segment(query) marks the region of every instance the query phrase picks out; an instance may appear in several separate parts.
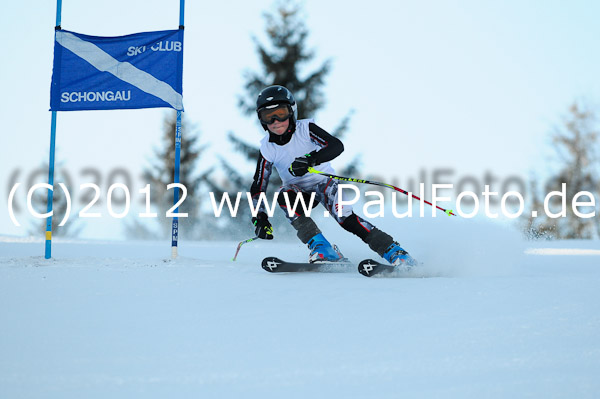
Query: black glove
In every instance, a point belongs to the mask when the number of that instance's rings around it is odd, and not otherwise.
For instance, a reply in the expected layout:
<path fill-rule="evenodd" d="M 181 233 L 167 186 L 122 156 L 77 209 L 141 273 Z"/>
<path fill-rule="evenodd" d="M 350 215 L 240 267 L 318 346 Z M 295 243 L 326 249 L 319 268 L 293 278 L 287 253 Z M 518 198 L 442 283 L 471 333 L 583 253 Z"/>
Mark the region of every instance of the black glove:
<path fill-rule="evenodd" d="M 264 239 L 273 239 L 273 229 L 271 224 L 268 220 L 267 214 L 263 212 L 259 212 L 256 217 L 252 217 L 252 222 L 255 227 L 255 233 L 259 238 Z"/>
<path fill-rule="evenodd" d="M 299 177 L 305 175 L 308 171 L 308 167 L 314 167 L 317 163 L 316 157 L 314 156 L 316 152 L 312 152 L 302 157 L 297 157 L 293 162 L 289 168 L 290 173 L 295 177 Z"/>

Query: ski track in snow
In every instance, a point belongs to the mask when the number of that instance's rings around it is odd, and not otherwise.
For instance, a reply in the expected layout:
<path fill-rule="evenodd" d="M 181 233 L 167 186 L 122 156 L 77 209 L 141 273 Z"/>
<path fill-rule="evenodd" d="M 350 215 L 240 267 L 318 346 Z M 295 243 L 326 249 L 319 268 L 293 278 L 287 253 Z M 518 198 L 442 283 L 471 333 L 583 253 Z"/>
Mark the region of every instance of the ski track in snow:
<path fill-rule="evenodd" d="M 43 259 L 43 241 L 0 236 L 0 398 L 142 398 L 186 397 L 385 398 L 410 397 L 478 398 L 537 397 L 594 398 L 600 396 L 600 256 L 597 242 L 523 242 L 515 233 L 493 226 L 428 220 L 426 230 L 407 220 L 399 232 L 380 222 L 425 266 L 390 278 L 365 278 L 355 268 L 334 273 L 271 274 L 261 270 L 260 261 L 267 255 L 293 261 L 305 261 L 309 251 L 300 243 L 256 241 L 243 246 L 236 262 L 231 261 L 237 242 L 181 242 L 178 260 L 169 260 L 169 242 L 108 242 L 58 239 L 53 243 L 53 260 Z M 355 263 L 374 254 L 359 240 L 333 228 L 325 234 Z"/>

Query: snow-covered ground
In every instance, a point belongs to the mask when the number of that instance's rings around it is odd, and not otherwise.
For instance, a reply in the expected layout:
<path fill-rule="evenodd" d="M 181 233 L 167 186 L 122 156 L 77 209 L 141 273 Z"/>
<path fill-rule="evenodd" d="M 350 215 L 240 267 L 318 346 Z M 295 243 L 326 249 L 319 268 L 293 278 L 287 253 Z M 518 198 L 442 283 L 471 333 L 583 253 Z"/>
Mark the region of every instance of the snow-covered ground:
<path fill-rule="evenodd" d="M 259 241 L 244 245 L 236 262 L 231 261 L 237 242 L 181 242 L 179 259 L 171 262 L 169 242 L 115 242 L 55 240 L 52 260 L 43 259 L 43 242 L 0 237 L 0 398 L 397 398 L 401 397 L 468 398 L 600 398 L 600 247 L 597 242 L 523 242 L 516 234 L 494 226 L 438 220 L 403 222 L 400 229 L 384 224 L 413 255 L 425 263 L 422 270 L 403 278 L 364 278 L 354 268 L 343 273 L 270 274 L 260 269 L 260 260 L 269 254 L 296 261 L 305 259 L 308 251 L 299 243 Z M 372 255 L 364 243 L 333 227 L 328 234 L 354 262 Z"/>

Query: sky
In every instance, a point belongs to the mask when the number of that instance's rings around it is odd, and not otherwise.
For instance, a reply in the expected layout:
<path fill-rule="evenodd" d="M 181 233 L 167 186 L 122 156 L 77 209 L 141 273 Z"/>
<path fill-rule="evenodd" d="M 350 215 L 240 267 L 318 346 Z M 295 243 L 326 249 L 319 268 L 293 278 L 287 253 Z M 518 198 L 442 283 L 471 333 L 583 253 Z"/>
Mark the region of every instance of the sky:
<path fill-rule="evenodd" d="M 470 177 L 482 182 L 486 172 L 494 174 L 500 184 L 511 176 L 529 177 L 533 172 L 543 176 L 553 164 L 548 136 L 575 100 L 597 104 L 600 98 L 600 56 L 598 49 L 600 4 L 592 1 L 507 1 L 415 2 L 375 0 L 367 3 L 305 0 L 302 11 L 309 31 L 308 44 L 317 57 L 303 72 L 308 74 L 329 58 L 333 69 L 325 81 L 326 106 L 314 117 L 319 126 L 332 131 L 349 111 L 355 111 L 344 143 L 346 150 L 333 164 L 341 167 L 360 154 L 362 175 L 400 185 L 424 174 L 427 180 L 436 171 L 444 170 L 449 183 Z M 244 72 L 261 70 L 252 36 L 266 44 L 264 13 L 275 9 L 276 2 L 258 0 L 225 2 L 186 2 L 183 94 L 186 118 L 200 133 L 200 143 L 210 145 L 198 168 L 198 173 L 217 164 L 219 156 L 228 158 L 244 173 L 251 175 L 255 166 L 234 153 L 225 135 L 231 131 L 250 143 L 257 143 L 264 133 L 255 119 L 243 115 L 236 101 L 243 94 Z M 0 18 L 5 59 L 1 67 L 3 133 L 0 137 L 0 234 L 27 235 L 27 214 L 21 209 L 22 228 L 16 227 L 9 218 L 7 196 L 15 181 L 24 184 L 15 195 L 17 206 L 25 208 L 27 184 L 47 181 L 42 167 L 48 160 L 50 129 L 49 99 L 56 3 L 36 1 L 7 3 Z M 92 182 L 109 183 L 120 173 L 131 177 L 133 194 L 145 185 L 139 176 L 152 157 L 154 149 L 161 145 L 162 123 L 168 109 L 64 112 L 58 114 L 56 164 L 72 177 L 75 194 L 80 184 Z M 62 28 L 97 36 L 114 36 L 153 30 L 176 29 L 179 22 L 179 2 L 175 0 L 63 1 Z M 94 229 L 84 229 L 84 235 L 94 236 Z M 121 230 L 117 220 L 108 229 Z"/>

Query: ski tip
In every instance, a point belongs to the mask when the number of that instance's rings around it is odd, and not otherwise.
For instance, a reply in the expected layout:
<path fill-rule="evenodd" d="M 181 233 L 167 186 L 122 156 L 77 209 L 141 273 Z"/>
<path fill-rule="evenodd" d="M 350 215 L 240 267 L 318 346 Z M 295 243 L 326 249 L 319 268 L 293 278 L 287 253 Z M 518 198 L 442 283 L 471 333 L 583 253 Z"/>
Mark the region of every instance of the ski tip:
<path fill-rule="evenodd" d="M 358 269 L 359 273 L 366 277 L 381 276 L 400 276 L 404 272 L 413 267 L 411 266 L 407 269 L 401 265 L 402 266 L 396 266 L 388 264 L 381 263 L 372 259 L 365 259 L 359 263 Z"/>
<path fill-rule="evenodd" d="M 266 271 L 274 273 L 279 266 L 280 265 L 285 262 L 280 259 L 276 257 L 268 257 L 263 259 L 261 266 Z"/>
<path fill-rule="evenodd" d="M 371 259 L 366 259 L 362 261 L 361 261 L 358 266 L 358 272 L 364 276 L 369 277 L 377 273 L 377 267 L 381 265 L 380 263 Z"/>

